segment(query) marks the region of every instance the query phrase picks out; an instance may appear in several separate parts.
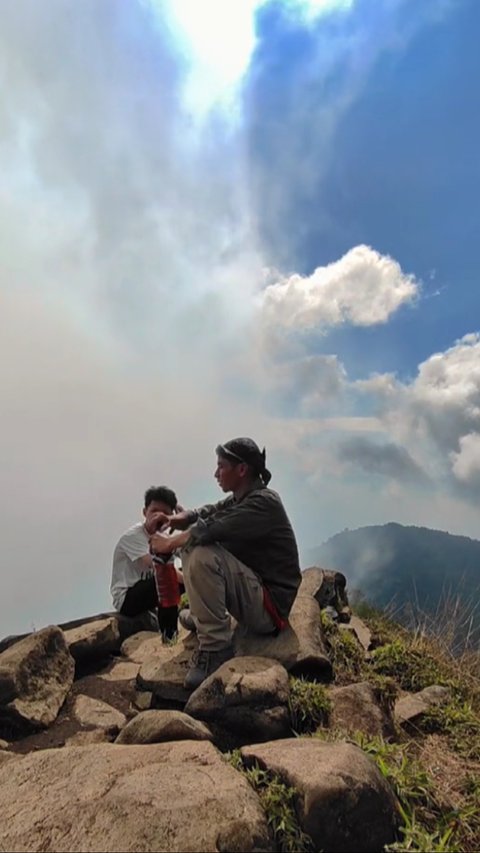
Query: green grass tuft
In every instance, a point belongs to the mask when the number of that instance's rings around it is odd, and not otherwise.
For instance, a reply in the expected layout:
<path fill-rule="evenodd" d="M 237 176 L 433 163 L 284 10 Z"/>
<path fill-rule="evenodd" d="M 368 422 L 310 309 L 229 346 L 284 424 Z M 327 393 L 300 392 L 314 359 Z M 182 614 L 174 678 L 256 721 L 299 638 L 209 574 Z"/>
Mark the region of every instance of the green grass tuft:
<path fill-rule="evenodd" d="M 326 689 L 323 685 L 300 678 L 290 677 L 290 694 L 289 705 L 292 727 L 296 734 L 304 734 L 313 732 L 320 726 L 327 726 L 331 707 L 331 702 Z"/>

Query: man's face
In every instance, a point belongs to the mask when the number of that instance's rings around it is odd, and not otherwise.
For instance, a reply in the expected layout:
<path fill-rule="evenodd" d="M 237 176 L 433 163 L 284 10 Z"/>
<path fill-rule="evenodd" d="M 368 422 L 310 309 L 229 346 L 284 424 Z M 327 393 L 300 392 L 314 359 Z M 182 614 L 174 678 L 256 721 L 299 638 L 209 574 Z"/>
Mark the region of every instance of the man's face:
<path fill-rule="evenodd" d="M 225 492 L 235 492 L 244 482 L 247 469 L 246 465 L 242 463 L 237 464 L 218 455 L 217 460 L 217 466 L 214 475 L 221 489 Z"/>
<path fill-rule="evenodd" d="M 153 515 L 159 512 L 161 512 L 167 515 L 172 515 L 172 508 L 167 504 L 161 501 L 152 501 L 147 507 L 143 509 L 144 516 L 147 523 L 148 524 Z"/>

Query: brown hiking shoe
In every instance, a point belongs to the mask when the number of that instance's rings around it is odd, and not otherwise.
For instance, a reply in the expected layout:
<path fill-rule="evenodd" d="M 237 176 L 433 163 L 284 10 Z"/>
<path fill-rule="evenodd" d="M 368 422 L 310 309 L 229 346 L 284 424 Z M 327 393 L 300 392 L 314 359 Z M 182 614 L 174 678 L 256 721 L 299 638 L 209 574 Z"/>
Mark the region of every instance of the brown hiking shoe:
<path fill-rule="evenodd" d="M 199 649 L 193 654 L 189 670 L 185 679 L 184 684 L 185 689 L 194 690 L 210 675 L 214 672 L 224 663 L 234 657 L 234 647 L 231 645 L 220 650 L 212 651 Z"/>

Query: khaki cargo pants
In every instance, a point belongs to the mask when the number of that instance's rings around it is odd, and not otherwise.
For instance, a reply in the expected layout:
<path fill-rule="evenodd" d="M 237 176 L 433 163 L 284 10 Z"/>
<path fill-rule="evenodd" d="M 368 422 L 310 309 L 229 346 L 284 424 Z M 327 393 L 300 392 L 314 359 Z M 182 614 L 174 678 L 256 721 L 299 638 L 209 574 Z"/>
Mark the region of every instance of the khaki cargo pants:
<path fill-rule="evenodd" d="M 262 585 L 255 573 L 236 558 L 218 543 L 206 546 L 199 545 L 185 548 L 182 553 L 182 564 L 185 588 L 189 599 L 191 613 L 196 624 L 200 649 L 211 651 L 219 651 L 232 643 L 231 616 L 247 630 L 259 634 L 270 634 L 274 632 L 275 626 L 271 617 L 264 609 Z"/>

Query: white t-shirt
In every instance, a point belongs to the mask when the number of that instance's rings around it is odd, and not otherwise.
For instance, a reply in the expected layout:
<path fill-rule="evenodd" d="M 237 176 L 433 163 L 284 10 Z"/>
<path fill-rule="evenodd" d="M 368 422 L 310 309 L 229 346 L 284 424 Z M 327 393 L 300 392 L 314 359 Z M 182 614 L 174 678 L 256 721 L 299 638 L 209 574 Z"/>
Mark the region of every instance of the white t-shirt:
<path fill-rule="evenodd" d="M 153 571 L 146 568 L 137 560 L 149 554 L 149 538 L 141 521 L 133 526 L 122 535 L 114 550 L 111 585 L 110 590 L 112 595 L 114 608 L 120 612 L 128 589 L 139 581 L 152 575 Z"/>
<path fill-rule="evenodd" d="M 149 554 L 149 537 L 145 530 L 143 523 L 139 522 L 133 526 L 122 535 L 114 550 L 111 585 L 110 589 L 115 610 L 120 611 L 122 607 L 128 589 L 134 585 L 140 580 L 153 576 L 153 570 L 147 568 L 142 564 L 138 562 L 142 557 Z M 174 562 L 176 568 L 181 569 L 181 559 L 175 555 Z M 168 535 L 168 524 L 161 531 L 164 535 Z"/>

